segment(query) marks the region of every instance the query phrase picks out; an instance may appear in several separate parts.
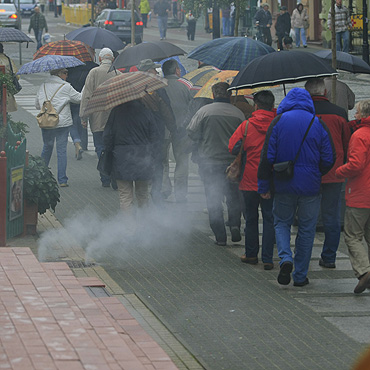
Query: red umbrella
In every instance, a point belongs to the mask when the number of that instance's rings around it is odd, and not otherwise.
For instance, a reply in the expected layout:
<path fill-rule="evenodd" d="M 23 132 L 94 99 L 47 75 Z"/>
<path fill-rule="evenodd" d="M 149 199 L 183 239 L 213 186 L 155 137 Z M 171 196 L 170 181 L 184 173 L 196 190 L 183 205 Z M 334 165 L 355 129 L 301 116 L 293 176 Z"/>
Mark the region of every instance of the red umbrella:
<path fill-rule="evenodd" d="M 90 47 L 84 43 L 80 41 L 70 40 L 61 40 L 48 43 L 43 46 L 34 54 L 33 59 L 35 60 L 44 56 L 48 55 L 52 55 L 73 56 L 83 62 L 90 61 L 94 61 L 94 50 Z"/>

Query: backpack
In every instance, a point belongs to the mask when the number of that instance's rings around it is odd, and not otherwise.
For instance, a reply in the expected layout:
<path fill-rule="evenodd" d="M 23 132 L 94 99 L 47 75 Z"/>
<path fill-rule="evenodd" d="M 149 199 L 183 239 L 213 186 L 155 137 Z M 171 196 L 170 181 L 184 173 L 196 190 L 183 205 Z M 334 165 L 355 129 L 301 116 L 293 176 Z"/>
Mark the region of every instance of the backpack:
<path fill-rule="evenodd" d="M 36 118 L 38 122 L 39 127 L 43 129 L 50 129 L 55 128 L 59 122 L 59 113 L 56 111 L 51 102 L 54 97 L 59 90 L 65 85 L 63 84 L 58 88 L 50 99 L 50 101 L 47 97 L 45 86 L 45 84 L 44 83 L 44 88 L 45 96 L 46 100 L 44 101 L 41 109 Z M 65 107 L 63 106 L 61 110 Z"/>

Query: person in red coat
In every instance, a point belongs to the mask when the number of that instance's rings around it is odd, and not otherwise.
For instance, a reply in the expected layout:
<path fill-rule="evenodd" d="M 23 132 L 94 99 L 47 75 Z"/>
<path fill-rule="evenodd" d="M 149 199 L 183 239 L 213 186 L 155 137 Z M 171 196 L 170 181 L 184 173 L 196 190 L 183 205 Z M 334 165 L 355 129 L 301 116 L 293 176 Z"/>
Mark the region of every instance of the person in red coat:
<path fill-rule="evenodd" d="M 335 268 L 336 254 L 340 242 L 341 224 L 341 197 L 342 185 L 345 179 L 338 179 L 335 175 L 335 170 L 340 166 L 344 164 L 350 138 L 351 132 L 348 122 L 346 111 L 341 107 L 330 102 L 326 96 L 327 91 L 325 85 L 324 80 L 320 78 L 315 78 L 307 81 L 304 88 L 309 92 L 313 101 L 316 115 L 326 124 L 330 132 L 336 152 L 336 161 L 333 167 L 327 174 L 322 177 L 321 184 L 321 215 L 325 236 L 321 257 L 319 261 L 319 265 L 326 268 Z"/>
<path fill-rule="evenodd" d="M 337 168 L 335 173 L 338 178 L 347 178 L 346 191 L 346 208 L 344 226 L 344 234 L 349 253 L 351 264 L 356 276 L 360 280 L 354 290 L 356 294 L 362 293 L 365 289 L 370 288 L 370 264 L 369 260 L 370 244 L 370 100 L 364 100 L 356 104 L 356 113 L 355 117 L 358 122 L 351 126 L 356 128 L 349 142 L 348 157 L 347 163 Z M 365 238 L 367 248 L 364 247 L 363 238 Z"/>
<path fill-rule="evenodd" d="M 243 175 L 238 188 L 242 191 L 245 207 L 245 217 L 246 221 L 245 234 L 245 254 L 241 256 L 241 261 L 245 263 L 254 264 L 258 264 L 259 240 L 259 232 L 258 228 L 259 218 L 259 206 L 261 206 L 263 221 L 262 248 L 262 255 L 261 255 L 265 270 L 271 270 L 273 267 L 273 250 L 275 239 L 274 225 L 272 211 L 273 203 L 273 199 L 262 199 L 258 193 L 257 172 L 260 160 L 261 151 L 265 141 L 266 133 L 270 124 L 276 115 L 276 111 L 274 107 L 275 98 L 271 91 L 266 90 L 258 92 L 254 96 L 254 103 L 256 108 L 251 117 L 240 125 L 231 137 L 229 141 L 229 151 L 236 156 L 239 152 L 243 137 L 248 123 L 246 139 L 245 139 L 243 155 Z"/>

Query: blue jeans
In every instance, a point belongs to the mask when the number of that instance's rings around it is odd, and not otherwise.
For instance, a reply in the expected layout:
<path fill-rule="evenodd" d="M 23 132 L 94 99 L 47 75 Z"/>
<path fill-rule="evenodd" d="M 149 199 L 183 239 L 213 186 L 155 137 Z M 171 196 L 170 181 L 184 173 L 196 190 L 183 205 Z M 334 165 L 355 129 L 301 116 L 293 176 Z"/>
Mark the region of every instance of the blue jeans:
<path fill-rule="evenodd" d="M 223 36 L 229 36 L 230 34 L 230 17 L 222 17 L 222 24 Z"/>
<path fill-rule="evenodd" d="M 158 25 L 159 29 L 160 37 L 162 39 L 166 37 L 167 24 L 168 16 L 159 16 L 157 17 L 158 21 Z"/>
<path fill-rule="evenodd" d="M 304 47 L 305 46 L 307 45 L 306 38 L 306 30 L 303 28 L 295 28 L 296 43 L 296 47 L 299 47 L 300 45 L 300 39 L 302 39 L 302 43 Z"/>
<path fill-rule="evenodd" d="M 338 51 L 342 51 L 348 53 L 349 53 L 349 32 L 347 29 L 346 31 L 338 32 L 336 34 L 336 50 Z"/>
<path fill-rule="evenodd" d="M 263 263 L 273 263 L 273 251 L 275 236 L 273 217 L 272 211 L 273 207 L 273 199 L 262 199 L 256 191 L 242 191 L 245 205 L 245 217 L 246 221 L 245 232 L 245 251 L 246 257 L 251 258 L 258 256 L 259 248 L 259 204 L 261 207 L 263 222 L 262 245 L 262 253 L 261 255 Z"/>
<path fill-rule="evenodd" d="M 42 129 L 42 136 L 44 145 L 41 156 L 45 161 L 46 165 L 49 166 L 49 164 L 53 150 L 54 145 L 54 141 L 56 141 L 57 161 L 58 174 L 57 176 L 59 184 L 67 183 L 68 179 L 66 174 L 67 160 L 67 156 L 66 152 L 68 140 L 69 127 L 61 127 L 63 128 L 49 129 Z"/>
<path fill-rule="evenodd" d="M 41 30 L 35 29 L 37 30 L 34 30 L 36 42 L 37 42 L 37 51 L 40 47 L 41 49 L 42 43 L 42 30 Z"/>
<path fill-rule="evenodd" d="M 73 142 L 73 143 L 80 142 L 83 149 L 87 151 L 88 139 L 87 129 L 82 126 L 81 124 L 81 120 L 79 116 L 79 113 L 80 105 L 71 103 L 70 105 L 73 124 L 70 128 L 70 134 L 72 138 Z"/>
<path fill-rule="evenodd" d="M 221 242 L 226 242 L 227 238 L 223 212 L 223 207 L 222 202 L 226 197 L 226 201 L 228 213 L 228 220 L 230 228 L 232 227 L 236 227 L 240 228 L 241 220 L 241 205 L 238 184 L 229 182 L 226 178 L 225 173 L 227 165 L 219 164 L 201 164 L 199 170 L 204 186 L 209 217 L 210 226 L 216 237 L 216 241 Z"/>
<path fill-rule="evenodd" d="M 100 132 L 93 132 L 93 140 L 95 148 L 95 152 L 97 153 L 97 156 L 99 159 L 102 153 L 105 148 L 104 146 L 103 135 L 103 131 L 98 131 Z M 109 176 L 106 176 L 101 173 L 100 172 L 100 176 L 102 184 L 110 184 L 111 180 Z"/>
<path fill-rule="evenodd" d="M 336 259 L 336 253 L 339 245 L 341 229 L 340 221 L 341 207 L 341 195 L 342 183 L 328 183 L 326 184 L 322 184 L 321 199 L 321 213 L 325 236 L 325 238 L 321 258 L 327 263 L 334 263 Z"/>
<path fill-rule="evenodd" d="M 295 269 L 293 273 L 293 277 L 294 281 L 299 283 L 305 281 L 307 274 L 311 257 L 313 245 L 316 229 L 316 225 L 320 207 L 320 195 L 310 196 L 301 196 L 293 194 L 281 194 L 277 193 L 274 197 L 273 213 L 278 254 L 281 259 L 280 264 L 287 262 L 293 262 L 292 250 L 290 246 L 291 232 L 291 227 L 293 223 L 296 212 L 298 217 L 298 232 L 295 241 L 295 248 L 294 263 Z"/>

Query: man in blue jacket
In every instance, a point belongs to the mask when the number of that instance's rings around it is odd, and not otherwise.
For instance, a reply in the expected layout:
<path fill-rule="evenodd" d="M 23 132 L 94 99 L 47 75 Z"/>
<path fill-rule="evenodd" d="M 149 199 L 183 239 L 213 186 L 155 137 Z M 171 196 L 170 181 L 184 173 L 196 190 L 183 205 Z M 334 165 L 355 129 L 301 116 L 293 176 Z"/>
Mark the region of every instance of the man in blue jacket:
<path fill-rule="evenodd" d="M 291 280 L 291 275 L 294 260 L 295 271 L 293 273 L 294 286 L 304 286 L 309 283 L 307 275 L 315 234 L 316 224 L 320 207 L 320 194 L 321 176 L 327 173 L 334 165 L 336 158 L 335 148 L 329 131 L 325 123 L 315 116 L 314 106 L 309 93 L 305 89 L 294 88 L 287 95 L 278 108 L 277 112 L 278 116 L 273 120 L 268 130 L 261 155 L 261 159 L 258 171 L 258 191 L 263 199 L 268 199 L 274 190 L 274 201 L 273 212 L 278 254 L 281 260 L 278 281 L 280 285 L 288 285 Z M 294 160 L 301 146 L 299 155 L 294 165 L 294 176 L 288 180 L 278 180 L 273 168 L 274 164 Z M 296 213 L 298 218 L 298 230 L 295 242 L 295 253 L 293 258 L 290 244 L 291 228 Z M 312 125 L 308 131 L 307 130 L 312 120 Z M 303 141 L 306 131 L 307 135 Z"/>

